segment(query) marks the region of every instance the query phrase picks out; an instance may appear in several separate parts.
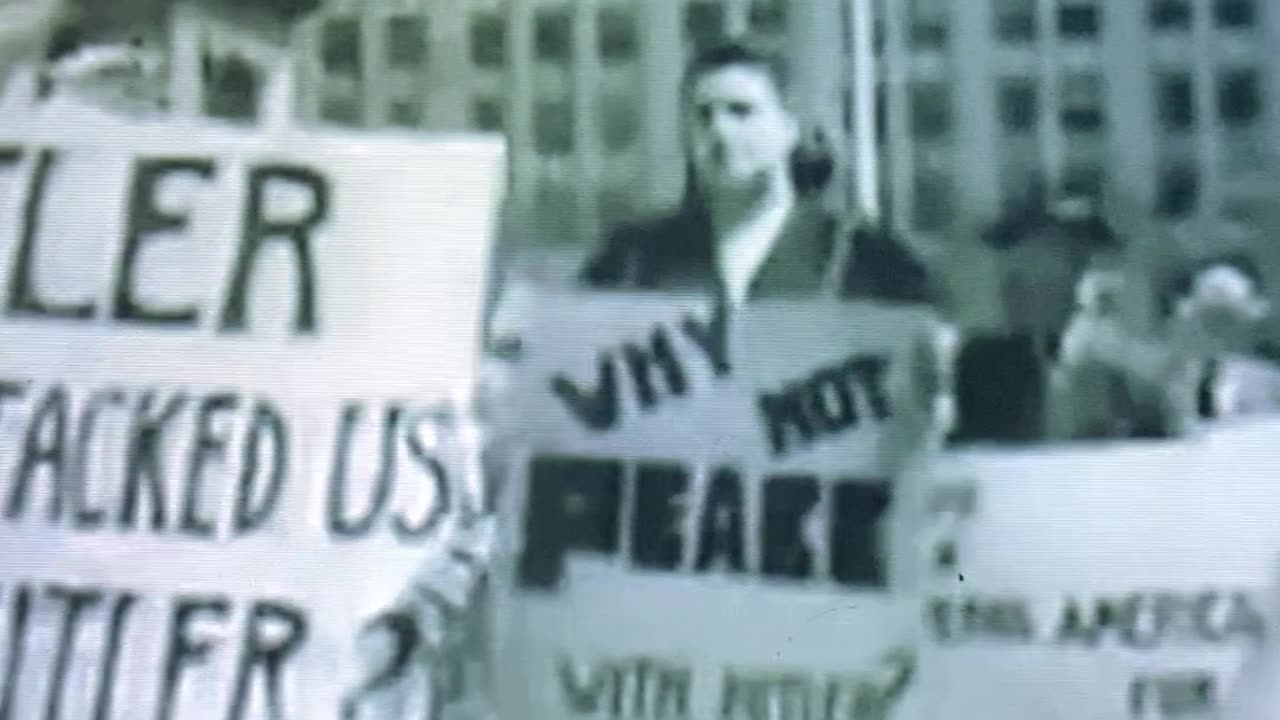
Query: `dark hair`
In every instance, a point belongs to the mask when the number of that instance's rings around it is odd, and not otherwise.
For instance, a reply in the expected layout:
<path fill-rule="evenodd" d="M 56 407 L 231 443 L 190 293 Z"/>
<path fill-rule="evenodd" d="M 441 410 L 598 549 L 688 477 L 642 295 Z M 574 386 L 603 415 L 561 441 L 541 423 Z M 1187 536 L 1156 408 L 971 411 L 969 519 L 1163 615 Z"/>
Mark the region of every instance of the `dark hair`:
<path fill-rule="evenodd" d="M 693 82 L 703 75 L 731 66 L 744 66 L 758 69 L 770 78 L 781 100 L 784 96 L 788 80 L 785 61 L 779 56 L 763 49 L 751 41 L 739 38 L 712 45 L 698 52 L 687 66 L 682 82 L 682 92 L 687 92 Z M 835 157 L 829 139 L 821 128 L 809 128 L 801 137 L 792 155 L 790 166 L 792 183 L 801 195 L 815 194 L 824 189 L 834 173 Z M 688 163 L 685 202 L 686 206 L 700 201 L 694 180 L 692 164 Z"/>
<path fill-rule="evenodd" d="M 761 70 L 772 80 L 780 95 L 786 88 L 788 79 L 784 60 L 776 54 L 766 51 L 750 41 L 742 39 L 735 39 L 707 47 L 698 52 L 687 66 L 683 79 L 683 87 L 688 88 L 691 83 L 702 75 L 731 66 L 748 66 Z"/>
<path fill-rule="evenodd" d="M 1176 310 L 1177 303 L 1191 294 L 1197 277 L 1212 268 L 1225 266 L 1237 270 L 1250 280 L 1256 289 L 1260 291 L 1265 290 L 1265 282 L 1263 274 L 1255 259 L 1250 255 L 1241 251 L 1210 256 L 1197 262 L 1177 273 L 1167 287 L 1161 299 L 1161 312 L 1167 318 Z"/>

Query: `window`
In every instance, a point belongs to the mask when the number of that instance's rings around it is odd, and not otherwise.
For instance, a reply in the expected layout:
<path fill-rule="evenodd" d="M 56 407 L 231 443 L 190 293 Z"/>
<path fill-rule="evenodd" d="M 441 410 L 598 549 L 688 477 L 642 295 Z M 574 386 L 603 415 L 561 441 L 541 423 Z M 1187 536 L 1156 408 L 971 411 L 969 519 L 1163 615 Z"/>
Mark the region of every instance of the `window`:
<path fill-rule="evenodd" d="M 932 139 L 944 136 L 950 131 L 951 120 L 950 94 L 948 85 L 940 82 L 915 83 L 911 89 L 911 125 L 913 137 L 920 139 Z"/>
<path fill-rule="evenodd" d="M 1092 132 L 1101 129 L 1104 123 L 1102 109 L 1103 95 L 1101 78 L 1093 74 L 1074 74 L 1063 77 L 1062 94 L 1062 125 L 1067 131 L 1082 132 Z"/>
<path fill-rule="evenodd" d="M 551 8 L 539 8 L 535 17 L 535 52 L 538 59 L 557 62 L 567 62 L 572 52 L 571 14 L 568 8 L 555 7 Z"/>
<path fill-rule="evenodd" d="M 717 3 L 710 3 L 703 0 L 695 0 L 686 7 L 685 26 L 689 38 L 696 48 L 703 48 L 715 44 L 724 35 L 724 17 L 723 8 Z"/>
<path fill-rule="evenodd" d="M 1155 30 L 1190 30 L 1192 22 L 1191 8 L 1188 0 L 1153 0 L 1149 6 L 1150 24 Z"/>
<path fill-rule="evenodd" d="M 472 61 L 477 67 L 492 68 L 502 67 L 505 63 L 505 35 L 506 27 L 503 18 L 495 13 L 480 13 L 472 17 L 470 32 L 471 45 L 470 50 Z"/>
<path fill-rule="evenodd" d="M 1261 101 L 1258 74 L 1253 70 L 1229 70 L 1219 77 L 1218 102 L 1219 112 L 1222 122 L 1229 126 L 1238 127 L 1250 124 L 1257 118 L 1261 110 Z"/>
<path fill-rule="evenodd" d="M 621 150 L 629 146 L 634 140 L 638 132 L 638 109 L 635 104 L 633 95 L 622 92 L 604 93 L 601 98 L 601 130 L 605 147 L 610 150 Z"/>
<path fill-rule="evenodd" d="M 910 44 L 912 48 L 938 50 L 946 47 L 948 38 L 949 14 L 949 0 L 909 0 Z"/>
<path fill-rule="evenodd" d="M 1037 37 L 1035 0 L 994 0 L 992 9 L 993 13 L 994 33 L 996 38 L 1006 43 L 1021 44 L 1032 42 Z"/>
<path fill-rule="evenodd" d="M 775 34 L 783 32 L 786 28 L 786 9 L 788 0 L 753 0 L 749 9 L 749 24 L 755 32 L 763 34 Z"/>
<path fill-rule="evenodd" d="M 1190 75 L 1184 72 L 1165 74 L 1157 79 L 1158 111 L 1162 126 L 1168 131 L 1182 131 L 1189 130 L 1195 122 L 1192 82 Z"/>
<path fill-rule="evenodd" d="M 327 72 L 340 75 L 355 76 L 359 74 L 360 62 L 360 28 L 357 20 L 348 18 L 339 19 L 335 18 L 327 21 L 323 26 L 321 42 L 321 62 Z"/>
<path fill-rule="evenodd" d="M 1038 101 L 1036 87 L 1031 79 L 1021 78 L 1009 78 L 1002 81 L 999 86 L 998 107 L 1002 126 L 1007 132 L 1020 133 L 1032 131 L 1036 127 L 1038 120 Z"/>
<path fill-rule="evenodd" d="M 1255 10 L 1253 0 L 1216 0 L 1213 7 L 1215 23 L 1220 28 L 1244 28 L 1253 26 L 1255 22 Z"/>
<path fill-rule="evenodd" d="M 388 33 L 387 42 L 388 62 L 391 67 L 416 68 L 421 66 L 426 56 L 426 23 L 423 18 L 407 16 L 389 18 L 387 29 Z"/>
<path fill-rule="evenodd" d="M 912 223 L 917 230 L 928 232 L 943 230 L 948 226 L 952 216 L 952 189 L 949 177 L 935 171 L 917 169 L 914 180 L 914 195 Z"/>
<path fill-rule="evenodd" d="M 538 152 L 544 155 L 568 155 L 573 149 L 573 117 L 570 103 L 566 101 L 538 102 L 534 112 L 535 130 L 535 145 Z"/>
<path fill-rule="evenodd" d="M 502 101 L 494 98 L 478 98 L 473 101 L 471 112 L 471 124 L 474 129 L 485 132 L 501 132 L 504 126 Z"/>
<path fill-rule="evenodd" d="M 1060 5 L 1058 11 L 1058 28 L 1060 35 L 1070 38 L 1090 38 L 1095 36 L 1099 33 L 1101 20 L 1098 7 L 1092 4 L 1074 3 Z"/>
<path fill-rule="evenodd" d="M 599 18 L 599 41 L 601 57 L 606 61 L 625 61 L 636 57 L 638 45 L 636 24 L 631 12 L 618 7 L 607 7 L 601 10 Z"/>
<path fill-rule="evenodd" d="M 251 120 L 257 115 L 259 79 L 254 67 L 247 61 L 238 57 L 232 57 L 211 59 L 206 65 L 205 112 L 213 117 L 235 120 Z"/>
<path fill-rule="evenodd" d="M 392 102 L 389 111 L 389 123 L 395 127 L 416 128 L 422 126 L 422 108 L 419 103 L 409 100 L 397 100 Z"/>
<path fill-rule="evenodd" d="M 889 111 L 887 89 L 884 83 L 878 83 L 875 92 L 875 117 L 874 122 L 877 141 L 881 144 L 887 143 Z M 852 116 L 853 112 L 851 95 L 847 95 L 849 100 L 848 109 L 848 126 L 852 131 Z"/>
<path fill-rule="evenodd" d="M 1186 217 L 1195 211 L 1199 193 L 1199 178 L 1196 169 L 1188 163 L 1167 164 L 1160 172 L 1157 182 L 1157 196 L 1155 206 L 1156 213 L 1164 217 L 1173 218 Z"/>
<path fill-rule="evenodd" d="M 1092 198 L 1100 198 L 1103 194 L 1105 183 L 1105 174 L 1099 166 L 1089 163 L 1071 164 L 1064 170 L 1062 184 L 1063 193 L 1068 196 L 1082 196 Z"/>

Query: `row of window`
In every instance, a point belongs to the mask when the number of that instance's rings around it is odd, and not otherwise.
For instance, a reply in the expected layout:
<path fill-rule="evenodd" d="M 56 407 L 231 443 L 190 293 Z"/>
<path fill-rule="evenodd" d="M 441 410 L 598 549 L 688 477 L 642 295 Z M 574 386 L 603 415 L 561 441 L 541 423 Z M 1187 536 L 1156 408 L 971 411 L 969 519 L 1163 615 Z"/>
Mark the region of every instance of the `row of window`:
<path fill-rule="evenodd" d="M 924 232 L 939 232 L 947 229 L 954 217 L 955 187 L 951 174 L 934 170 L 918 169 L 913 177 L 911 219 L 914 229 Z M 1200 195 L 1200 176 L 1194 164 L 1183 162 L 1169 162 L 1158 171 L 1154 211 L 1159 216 L 1171 219 L 1185 218 L 1197 211 Z M 1106 181 L 1105 171 L 1097 164 L 1081 162 L 1065 168 L 1061 184 L 1064 193 L 1098 197 L 1104 193 Z M 1006 187 L 1011 196 L 1007 199 L 1011 207 L 1018 204 L 1026 187 L 1026 172 L 1015 172 L 1013 177 L 1007 178 Z"/>
<path fill-rule="evenodd" d="M 394 69 L 420 70 L 427 60 L 430 31 L 430 19 L 418 14 L 387 17 L 384 28 L 385 65 Z M 355 17 L 335 17 L 327 20 L 322 27 L 319 50 L 321 63 L 326 73 L 339 76 L 358 77 L 362 66 L 362 37 L 360 19 Z M 470 52 L 472 64 L 482 68 L 499 69 L 505 64 L 506 23 L 497 13 L 477 13 L 472 18 L 470 29 Z"/>
<path fill-rule="evenodd" d="M 393 68 L 417 69 L 426 61 L 430 19 L 420 16 L 406 15 L 387 18 L 385 28 L 386 63 Z M 326 72 L 337 75 L 358 76 L 361 63 L 361 35 L 359 18 L 337 17 L 326 21 L 322 29 L 321 58 Z M 632 9 L 618 6 L 605 6 L 598 9 L 597 21 L 599 53 L 604 62 L 625 62 L 637 57 L 639 44 L 637 22 Z M 537 8 L 534 17 L 534 53 L 537 60 L 559 63 L 570 62 L 573 45 L 572 9 L 567 5 Z M 471 60 L 477 67 L 495 69 L 504 66 L 506 54 L 506 22 L 502 15 L 490 11 L 472 14 L 469 31 Z M 697 48 L 716 41 L 725 34 L 726 15 L 723 4 L 716 0 L 694 0 L 686 6 L 684 20 L 686 36 Z M 774 35 L 785 29 L 787 0 L 755 0 L 749 5 L 748 22 L 753 32 L 763 35 Z"/>
<path fill-rule="evenodd" d="M 1263 110 L 1261 79 L 1256 69 L 1234 68 L 1219 73 L 1216 91 L 1216 104 L 1220 123 L 1230 129 L 1248 127 L 1257 121 Z M 1071 132 L 1092 132 L 1100 130 L 1105 123 L 1103 79 L 1097 74 L 1077 73 L 1064 76 L 1060 87 L 1061 121 L 1064 130 Z M 916 82 L 910 89 L 910 132 L 917 140 L 932 140 L 944 138 L 950 133 L 953 120 L 949 86 L 943 82 Z M 997 85 L 997 112 L 1001 128 L 1010 135 L 1031 132 L 1038 126 L 1040 117 L 1040 87 L 1034 78 L 1013 77 L 1000 80 Z M 1157 114 L 1162 127 L 1173 132 L 1190 130 L 1196 123 L 1192 80 L 1189 72 L 1160 72 L 1156 80 Z M 887 127 L 883 89 L 877 101 L 877 126 L 882 138 Z"/>
<path fill-rule="evenodd" d="M 999 40 L 1013 44 L 1036 41 L 1039 31 L 1035 0 L 992 0 L 992 32 Z M 910 45 L 919 49 L 941 49 L 947 41 L 948 16 L 947 0 L 916 0 L 911 4 L 910 27 Z M 1057 5 L 1055 22 L 1058 35 L 1065 38 L 1092 38 L 1102 34 L 1102 9 L 1097 0 L 1060 0 Z M 1148 0 L 1148 23 L 1156 31 L 1184 31 L 1192 26 L 1192 0 Z M 1212 0 L 1213 25 L 1223 29 L 1252 28 L 1257 22 L 1255 0 Z M 877 43 L 882 44 L 882 30 Z"/>

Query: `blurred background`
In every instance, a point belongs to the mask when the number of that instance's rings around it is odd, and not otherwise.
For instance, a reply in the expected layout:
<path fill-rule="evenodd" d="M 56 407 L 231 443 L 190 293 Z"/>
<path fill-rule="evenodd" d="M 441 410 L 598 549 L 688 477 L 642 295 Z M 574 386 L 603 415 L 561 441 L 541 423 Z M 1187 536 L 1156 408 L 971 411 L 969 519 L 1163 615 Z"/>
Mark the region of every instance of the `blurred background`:
<path fill-rule="evenodd" d="M 332 0 L 298 29 L 294 38 L 301 116 L 319 122 L 370 129 L 505 132 L 511 143 L 511 196 L 504 248 L 554 280 L 619 220 L 656 211 L 680 196 L 682 176 L 677 101 L 680 72 L 689 52 L 726 34 L 751 33 L 787 57 L 795 108 L 832 134 L 845 167 L 833 201 L 853 204 L 858 164 L 874 163 L 878 204 L 917 248 L 945 270 L 949 302 L 962 326 L 987 329 L 1003 324 L 1006 304 L 994 291 L 1005 253 L 988 242 L 992 230 L 1060 197 L 1087 198 L 1157 287 L 1170 267 L 1203 254 L 1249 248 L 1270 277 L 1280 268 L 1276 151 L 1280 144 L 1280 54 L 1280 1 L 1265 0 L 646 0 Z M 250 117 L 257 92 L 252 67 L 224 63 L 211 79 L 208 103 L 213 114 Z M 859 78 L 873 86 L 874 159 L 857 150 Z M 869 52 L 859 53 L 857 22 L 869 17 Z M 1147 286 L 1134 301 L 1152 304 L 1158 292 Z M 111 3 L 114 22 L 126 20 Z"/>
<path fill-rule="evenodd" d="M 324 125 L 379 132 L 503 132 L 510 141 L 510 193 L 500 246 L 504 266 L 554 282 L 561 281 L 616 222 L 657 211 L 680 197 L 682 178 L 678 104 L 679 75 L 690 52 L 723 36 L 749 32 L 788 59 L 794 108 L 831 137 L 843 168 L 832 189 L 832 203 L 885 214 L 944 277 L 947 310 L 966 332 L 995 332 L 1042 312 L 1053 326 L 1070 310 L 1074 272 L 1061 273 L 1082 241 L 1054 239 L 1064 201 L 1082 233 L 1117 237 L 1129 263 L 1129 304 L 1139 324 L 1157 324 L 1160 294 L 1178 268 L 1210 254 L 1243 251 L 1257 259 L 1274 300 L 1280 264 L 1277 151 L 1280 133 L 1280 0 L 520 0 L 330 0 L 289 31 L 296 117 Z M 79 3 L 79 32 L 90 40 L 140 36 L 199 48 L 201 111 L 234 123 L 254 120 L 267 80 L 252 39 L 219 28 L 217 19 L 159 21 L 154 1 Z M 1273 321 L 1266 334 L 1280 341 L 1280 326 Z M 1030 275 L 1021 283 L 1007 282 L 1010 272 Z"/>

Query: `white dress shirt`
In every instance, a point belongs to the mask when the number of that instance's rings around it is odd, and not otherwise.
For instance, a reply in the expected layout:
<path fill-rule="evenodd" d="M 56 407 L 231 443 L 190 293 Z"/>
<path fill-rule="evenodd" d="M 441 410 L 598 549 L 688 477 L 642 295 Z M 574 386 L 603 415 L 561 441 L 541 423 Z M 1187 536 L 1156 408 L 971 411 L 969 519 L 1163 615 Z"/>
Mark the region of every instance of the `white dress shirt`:
<path fill-rule="evenodd" d="M 779 238 L 792 207 L 791 203 L 778 203 L 730 231 L 721 241 L 717 249 L 716 266 L 725 288 L 730 307 L 739 307 L 745 303 L 752 283 Z"/>

